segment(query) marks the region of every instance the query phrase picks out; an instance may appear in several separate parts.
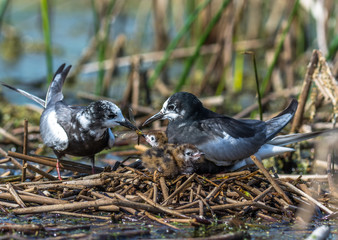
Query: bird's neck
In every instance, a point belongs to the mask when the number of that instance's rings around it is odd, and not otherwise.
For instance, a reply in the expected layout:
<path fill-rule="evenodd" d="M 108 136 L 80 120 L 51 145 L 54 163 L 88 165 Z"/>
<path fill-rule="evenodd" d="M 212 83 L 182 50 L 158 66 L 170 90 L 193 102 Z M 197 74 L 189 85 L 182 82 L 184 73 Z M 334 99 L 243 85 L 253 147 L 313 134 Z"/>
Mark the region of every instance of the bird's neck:
<path fill-rule="evenodd" d="M 206 119 L 212 117 L 214 117 L 216 113 L 213 112 L 203 107 L 192 111 L 190 111 L 192 112 L 183 119 L 190 121 L 199 120 L 201 120 Z"/>

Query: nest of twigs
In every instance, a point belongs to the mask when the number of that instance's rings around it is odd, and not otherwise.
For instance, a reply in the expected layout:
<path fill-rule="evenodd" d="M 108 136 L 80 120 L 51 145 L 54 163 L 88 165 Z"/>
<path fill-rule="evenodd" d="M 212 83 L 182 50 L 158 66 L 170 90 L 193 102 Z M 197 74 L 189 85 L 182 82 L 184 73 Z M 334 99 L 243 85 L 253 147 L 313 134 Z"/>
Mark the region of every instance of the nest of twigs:
<path fill-rule="evenodd" d="M 144 216 L 174 229 L 178 228 L 171 224 L 172 221 L 186 223 L 194 225 L 210 224 L 220 218 L 234 215 L 243 219 L 258 218 L 272 222 L 283 220 L 294 221 L 297 211 L 318 208 L 322 216 L 332 216 L 333 212 L 326 206 L 329 199 L 321 190 L 320 195 L 310 187 L 311 181 L 305 181 L 301 177 L 292 179 L 288 178 L 280 178 L 276 175 L 272 177 L 263 166 L 253 159 L 257 166 L 256 170 L 248 170 L 237 172 L 202 176 L 197 174 L 179 176 L 174 179 L 167 179 L 156 173 L 152 174 L 146 170 L 139 170 L 128 167 L 119 167 L 116 171 L 104 172 L 75 179 L 69 179 L 61 181 L 38 181 L 0 184 L 1 211 L 5 214 L 34 214 L 47 212 L 84 217 L 90 217 L 107 219 L 120 218 L 126 215 Z M 27 160 L 29 156 L 17 153 L 16 156 Z M 102 211 L 112 213 L 102 217 Z M 47 161 L 45 157 L 35 161 L 43 160 Z M 40 157 L 29 157 L 34 160 Z M 9 157 L 15 153 L 9 152 Z"/>

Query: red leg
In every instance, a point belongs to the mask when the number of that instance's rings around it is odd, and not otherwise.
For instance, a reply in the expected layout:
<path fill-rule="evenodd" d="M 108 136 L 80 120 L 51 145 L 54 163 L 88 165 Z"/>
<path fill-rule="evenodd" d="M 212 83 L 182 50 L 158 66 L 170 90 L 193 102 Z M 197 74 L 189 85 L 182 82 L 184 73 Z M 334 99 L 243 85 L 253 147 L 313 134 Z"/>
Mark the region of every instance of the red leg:
<path fill-rule="evenodd" d="M 58 176 L 58 179 L 62 181 L 61 175 L 60 172 L 60 166 L 59 159 L 57 159 L 56 168 Z"/>

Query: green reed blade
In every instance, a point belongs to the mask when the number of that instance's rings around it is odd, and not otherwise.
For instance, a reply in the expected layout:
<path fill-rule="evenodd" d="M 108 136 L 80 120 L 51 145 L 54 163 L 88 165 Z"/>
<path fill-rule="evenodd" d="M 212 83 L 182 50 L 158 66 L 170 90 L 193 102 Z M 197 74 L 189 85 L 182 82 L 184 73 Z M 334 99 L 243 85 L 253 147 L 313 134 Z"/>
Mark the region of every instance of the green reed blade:
<path fill-rule="evenodd" d="M 291 13 L 288 18 L 287 25 L 285 29 L 283 31 L 279 42 L 274 53 L 273 61 L 272 61 L 264 78 L 261 87 L 261 93 L 263 93 L 265 92 L 269 82 L 274 68 L 277 63 L 278 58 L 281 52 L 286 36 L 289 31 L 291 24 L 293 20 L 296 15 L 299 4 L 299 0 L 296 0 L 293 6 Z"/>
<path fill-rule="evenodd" d="M 150 88 L 154 85 L 156 80 L 159 76 L 162 70 L 167 63 L 173 51 L 176 47 L 183 36 L 188 32 L 189 32 L 190 27 L 198 16 L 201 11 L 212 1 L 210 0 L 206 0 L 202 3 L 201 3 L 191 15 L 189 15 L 187 21 L 183 27 L 178 33 L 176 37 L 171 41 L 166 50 L 163 58 L 157 65 L 153 73 L 148 82 Z"/>
<path fill-rule="evenodd" d="M 185 66 L 185 68 L 183 72 L 175 89 L 175 92 L 179 92 L 186 82 L 187 78 L 194 63 L 197 59 L 199 56 L 200 50 L 210 33 L 213 28 L 217 23 L 221 17 L 224 10 L 227 6 L 229 4 L 230 0 L 224 0 L 220 8 L 213 18 L 211 20 L 200 38 L 196 47 L 194 53 L 188 60 Z"/>
<path fill-rule="evenodd" d="M 51 44 L 50 29 L 49 18 L 48 5 L 48 1 L 46 0 L 40 0 L 40 4 L 42 21 L 43 35 L 44 35 L 45 49 L 46 60 L 47 68 L 47 80 L 48 84 L 52 81 L 53 73 L 53 61 Z"/>

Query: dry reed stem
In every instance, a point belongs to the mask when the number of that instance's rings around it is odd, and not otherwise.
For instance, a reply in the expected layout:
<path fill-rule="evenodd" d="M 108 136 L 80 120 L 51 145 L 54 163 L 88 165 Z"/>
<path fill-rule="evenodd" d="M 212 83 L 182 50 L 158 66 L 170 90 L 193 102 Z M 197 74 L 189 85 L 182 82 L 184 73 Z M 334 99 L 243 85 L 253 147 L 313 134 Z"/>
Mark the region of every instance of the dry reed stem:
<path fill-rule="evenodd" d="M 24 130 L 23 147 L 23 154 L 26 155 L 27 155 L 28 147 L 28 122 L 26 118 L 24 121 Z M 22 165 L 23 166 L 22 177 L 22 181 L 23 183 L 26 179 L 26 162 L 24 159 Z"/>
<path fill-rule="evenodd" d="M 25 208 L 27 207 L 20 197 L 14 189 L 11 183 L 7 183 L 7 188 L 10 194 L 12 195 L 14 199 L 18 204 L 19 205 L 21 206 L 19 207 Z"/>
<path fill-rule="evenodd" d="M 50 180 L 56 180 L 58 179 L 50 174 L 46 173 L 46 172 L 39 169 L 29 164 L 25 163 L 24 165 L 24 169 L 25 167 L 28 168 L 30 170 L 31 170 L 41 175 L 41 176 L 45 177 Z"/>
<path fill-rule="evenodd" d="M 281 182 L 281 183 L 294 191 L 302 196 L 306 198 L 312 203 L 313 203 L 318 206 L 318 207 L 324 211 L 329 214 L 332 214 L 333 212 L 322 204 L 313 198 L 296 187 L 291 184 L 292 183 L 285 182 Z"/>
<path fill-rule="evenodd" d="M 250 157 L 252 160 L 256 165 L 262 172 L 264 175 L 269 181 L 275 189 L 282 197 L 288 204 L 292 204 L 291 200 L 289 198 L 280 187 L 267 171 L 261 162 L 253 155 Z"/>
<path fill-rule="evenodd" d="M 42 164 L 47 166 L 56 167 L 56 159 L 54 158 L 50 158 L 39 156 L 32 156 L 21 154 L 16 152 L 8 151 L 8 156 L 14 157 L 20 159 L 37 163 Z M 66 169 L 77 172 L 84 173 L 92 173 L 92 171 L 91 166 L 79 163 L 73 162 L 75 161 L 60 160 L 60 168 L 62 169 Z M 98 172 L 102 172 L 103 170 L 102 168 L 96 167 L 95 166 L 95 171 Z"/>
<path fill-rule="evenodd" d="M 178 194 L 186 188 L 188 184 L 189 184 L 196 178 L 197 174 L 195 173 L 192 175 L 181 185 L 169 196 L 167 197 L 169 198 L 163 200 L 162 205 L 164 205 L 171 199 L 176 195 Z"/>
<path fill-rule="evenodd" d="M 63 215 L 72 216 L 82 218 L 92 218 L 106 220 L 111 220 L 111 217 L 99 216 L 95 215 L 83 214 L 70 212 L 60 211 L 51 211 L 51 213 Z"/>
<path fill-rule="evenodd" d="M 34 207 L 30 207 L 22 209 L 13 209 L 13 213 L 18 215 L 25 214 L 30 214 L 46 212 L 57 211 L 62 211 L 84 209 L 91 207 L 96 207 L 96 208 L 100 206 L 113 205 L 117 201 L 115 200 L 104 200 L 100 199 L 100 200 L 84 202 L 80 202 L 61 204 L 51 205 Z"/>
<path fill-rule="evenodd" d="M 176 230 L 179 230 L 179 228 L 174 226 L 170 224 L 165 222 L 162 218 L 158 218 L 149 213 L 149 212 L 146 211 L 144 212 L 147 217 L 159 223 L 169 227 Z"/>
<path fill-rule="evenodd" d="M 171 214 L 171 215 L 183 218 L 189 219 L 190 217 L 187 216 L 177 211 L 168 209 L 169 208 L 164 207 L 159 204 L 155 203 L 150 199 L 148 198 L 143 194 L 139 192 L 135 193 L 142 198 L 145 201 L 156 208 L 157 208 L 161 211 L 165 213 Z"/>
<path fill-rule="evenodd" d="M 168 192 L 168 188 L 165 182 L 165 178 L 163 176 L 159 178 L 160 182 L 161 189 L 164 199 L 168 199 L 169 195 Z"/>
<path fill-rule="evenodd" d="M 16 167 L 22 171 L 23 171 L 22 166 L 17 160 L 11 157 L 10 156 L 10 160 L 14 165 Z M 34 178 L 34 174 L 29 171 L 26 171 L 26 178 Z"/>
<path fill-rule="evenodd" d="M 319 58 L 318 54 L 318 50 L 314 50 L 312 54 L 310 62 L 307 68 L 307 70 L 301 91 L 298 99 L 299 103 L 297 110 L 293 119 L 292 126 L 290 132 L 296 132 L 300 126 L 302 122 L 306 101 L 308 97 L 311 85 L 313 81 L 313 75 L 318 63 Z"/>
<path fill-rule="evenodd" d="M 24 201 L 27 202 L 43 204 L 61 204 L 67 202 L 63 200 L 61 200 L 50 198 L 39 196 L 40 197 L 31 196 L 20 194 L 19 193 L 20 198 Z M 0 193 L 0 199 L 12 200 L 13 202 L 14 198 L 10 193 L 9 193 Z"/>

